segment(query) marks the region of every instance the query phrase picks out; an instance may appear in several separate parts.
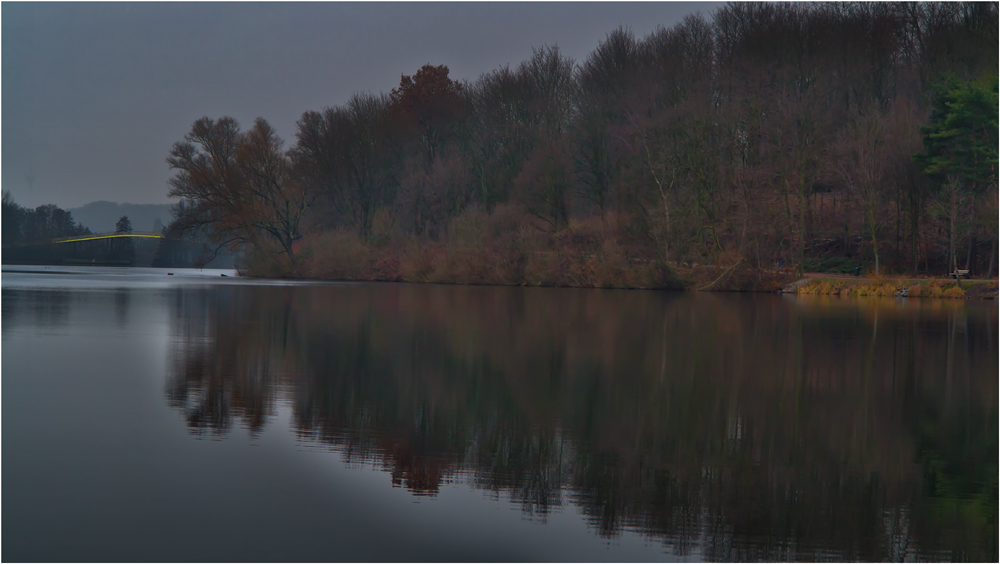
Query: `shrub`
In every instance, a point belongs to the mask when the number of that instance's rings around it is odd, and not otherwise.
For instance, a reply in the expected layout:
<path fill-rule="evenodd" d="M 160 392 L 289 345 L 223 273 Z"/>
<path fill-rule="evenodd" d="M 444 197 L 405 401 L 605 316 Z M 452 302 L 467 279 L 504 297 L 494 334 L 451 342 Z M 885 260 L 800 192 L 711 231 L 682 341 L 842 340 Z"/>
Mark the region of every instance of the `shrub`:
<path fill-rule="evenodd" d="M 278 245 L 269 243 L 265 243 L 248 247 L 249 251 L 242 254 L 237 266 L 240 271 L 251 276 L 268 278 L 293 277 L 297 275 L 287 255 L 282 251 Z M 301 267 L 302 260 L 298 260 Z"/>
<path fill-rule="evenodd" d="M 956 284 L 951 287 L 943 291 L 942 296 L 946 298 L 960 299 L 965 298 L 966 294 L 967 293 Z"/>
<path fill-rule="evenodd" d="M 477 207 L 470 207 L 451 221 L 448 228 L 448 242 L 449 246 L 481 248 L 489 237 L 488 230 L 490 226 L 491 218 Z"/>
<path fill-rule="evenodd" d="M 331 280 L 358 280 L 370 278 L 369 259 L 369 249 L 354 231 L 336 230 L 309 237 L 302 241 L 303 253 L 300 268 L 303 275 L 309 278 Z"/>
<path fill-rule="evenodd" d="M 444 253 L 441 245 L 429 241 L 409 240 L 402 248 L 399 261 L 399 272 L 402 280 L 413 282 L 440 282 L 445 280 L 440 279 L 440 258 Z"/>

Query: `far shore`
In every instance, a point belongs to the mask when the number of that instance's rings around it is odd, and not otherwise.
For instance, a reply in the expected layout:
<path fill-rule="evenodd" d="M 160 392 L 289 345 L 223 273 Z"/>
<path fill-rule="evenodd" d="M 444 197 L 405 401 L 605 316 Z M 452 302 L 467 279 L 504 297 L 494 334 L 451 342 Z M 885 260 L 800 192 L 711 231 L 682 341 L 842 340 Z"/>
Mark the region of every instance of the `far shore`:
<path fill-rule="evenodd" d="M 304 277 L 308 279 L 327 281 L 424 283 L 470 286 L 505 286 L 596 289 L 731 292 L 769 293 L 855 297 L 894 297 L 960 299 L 997 299 L 1000 286 L 998 279 L 963 279 L 959 282 L 953 278 L 886 275 L 877 277 L 815 272 L 804 273 L 799 277 L 790 272 L 770 273 L 763 276 L 734 275 L 724 270 L 703 266 L 677 269 L 677 276 L 672 283 L 648 286 L 608 283 L 603 284 L 559 283 L 543 282 L 464 281 L 453 278 L 439 279 L 428 277 L 413 279 L 404 276 L 384 277 Z M 302 279 L 285 275 L 269 276 L 265 274 L 264 278 Z"/>
<path fill-rule="evenodd" d="M 588 280 L 584 283 L 577 279 L 555 281 L 550 279 L 513 281 L 491 280 L 464 280 L 455 276 L 435 276 L 429 272 L 418 278 L 399 274 L 387 276 L 362 276 L 356 271 L 354 277 L 342 271 L 340 276 L 289 276 L 287 272 L 243 272 L 237 276 L 278 280 L 308 280 L 334 282 L 390 282 L 440 284 L 466 286 L 503 286 L 635 290 L 656 290 L 769 293 L 855 297 L 894 297 L 960 299 L 998 299 L 999 279 L 964 279 L 957 281 L 953 278 L 886 275 L 877 277 L 815 272 L 804 273 L 800 277 L 789 271 L 753 275 L 751 271 L 735 272 L 731 269 L 717 269 L 704 265 L 677 267 L 670 279 L 651 280 L 653 285 L 628 284 L 630 276 L 607 280 Z M 17 270 L 18 264 L 4 264 L 4 273 L 35 273 L 35 270 Z M 76 274 L 72 272 L 52 271 L 47 273 Z M 164 272 L 177 269 L 162 268 Z"/>

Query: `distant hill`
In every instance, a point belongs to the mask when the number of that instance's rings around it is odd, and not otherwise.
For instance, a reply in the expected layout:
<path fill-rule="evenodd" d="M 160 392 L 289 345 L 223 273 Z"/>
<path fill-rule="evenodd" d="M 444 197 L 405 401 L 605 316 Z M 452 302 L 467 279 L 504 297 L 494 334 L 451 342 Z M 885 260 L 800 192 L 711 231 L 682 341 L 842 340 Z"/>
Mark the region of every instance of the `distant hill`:
<path fill-rule="evenodd" d="M 96 201 L 77 208 L 66 210 L 72 213 L 73 219 L 88 228 L 94 233 L 113 232 L 117 221 L 124 215 L 128 217 L 134 230 L 139 231 L 154 231 L 154 224 L 158 218 L 162 226 L 168 225 L 172 221 L 171 204 L 135 204 L 125 203 L 121 204 L 107 201 Z"/>

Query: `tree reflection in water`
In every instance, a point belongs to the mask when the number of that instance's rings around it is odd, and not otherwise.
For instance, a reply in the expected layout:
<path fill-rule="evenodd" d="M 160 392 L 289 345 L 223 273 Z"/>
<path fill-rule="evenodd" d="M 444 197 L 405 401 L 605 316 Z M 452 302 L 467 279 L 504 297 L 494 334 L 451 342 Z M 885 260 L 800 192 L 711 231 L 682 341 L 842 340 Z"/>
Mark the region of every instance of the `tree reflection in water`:
<path fill-rule="evenodd" d="M 0 326 L 0 332 L 6 337 L 9 331 L 28 322 L 28 318 L 36 326 L 45 328 L 62 327 L 68 324 L 71 301 L 71 293 L 67 291 L 28 289 L 13 289 L 3 288 L 1 297 L 3 322 Z"/>
<path fill-rule="evenodd" d="M 712 560 L 820 559 L 893 560 L 915 555 L 935 559 L 997 559 L 997 309 L 962 303 L 878 300 L 858 301 L 694 294 L 371 284 L 297 287 L 222 287 L 200 292 L 178 292 L 175 319 L 180 336 L 166 395 L 196 433 L 224 434 L 236 421 L 254 431 L 262 429 L 282 401 L 290 402 L 299 438 L 332 446 L 350 463 L 375 465 L 390 473 L 392 482 L 419 495 L 435 495 L 443 483 L 458 481 L 511 498 L 527 512 L 541 515 L 567 503 L 580 507 L 599 535 L 612 537 L 629 528 L 663 540 L 678 556 L 698 552 Z"/>

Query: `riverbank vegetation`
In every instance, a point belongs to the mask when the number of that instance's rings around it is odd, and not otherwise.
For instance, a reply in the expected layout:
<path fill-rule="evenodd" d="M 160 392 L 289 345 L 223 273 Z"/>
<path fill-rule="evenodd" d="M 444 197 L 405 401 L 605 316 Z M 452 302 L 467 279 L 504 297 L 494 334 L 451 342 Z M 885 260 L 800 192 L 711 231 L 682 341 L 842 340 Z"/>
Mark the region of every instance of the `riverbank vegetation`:
<path fill-rule="evenodd" d="M 892 278 L 860 280 L 829 278 L 815 278 L 789 288 L 788 292 L 803 295 L 831 295 L 857 297 L 922 297 L 962 299 L 969 298 L 985 298 L 996 299 L 998 290 L 996 281 L 982 280 L 961 281 L 927 279 L 923 280 Z"/>
<path fill-rule="evenodd" d="M 292 145 L 285 144 L 263 118 L 244 131 L 233 118 L 203 118 L 170 150 L 171 196 L 183 200 L 172 228 L 207 230 L 215 244 L 239 252 L 248 271 L 257 275 L 341 279 L 616 287 L 705 287 L 715 289 L 775 289 L 806 269 L 863 269 L 873 274 L 944 275 L 962 268 L 979 277 L 993 277 L 997 268 L 997 7 L 995 3 L 776 4 L 732 3 L 707 16 L 693 15 L 644 37 L 616 28 L 582 61 L 572 61 L 555 46 L 541 47 L 521 64 L 494 69 L 467 83 L 451 79 L 447 66 L 425 65 L 387 94 L 358 93 L 344 104 L 302 114 Z"/>

